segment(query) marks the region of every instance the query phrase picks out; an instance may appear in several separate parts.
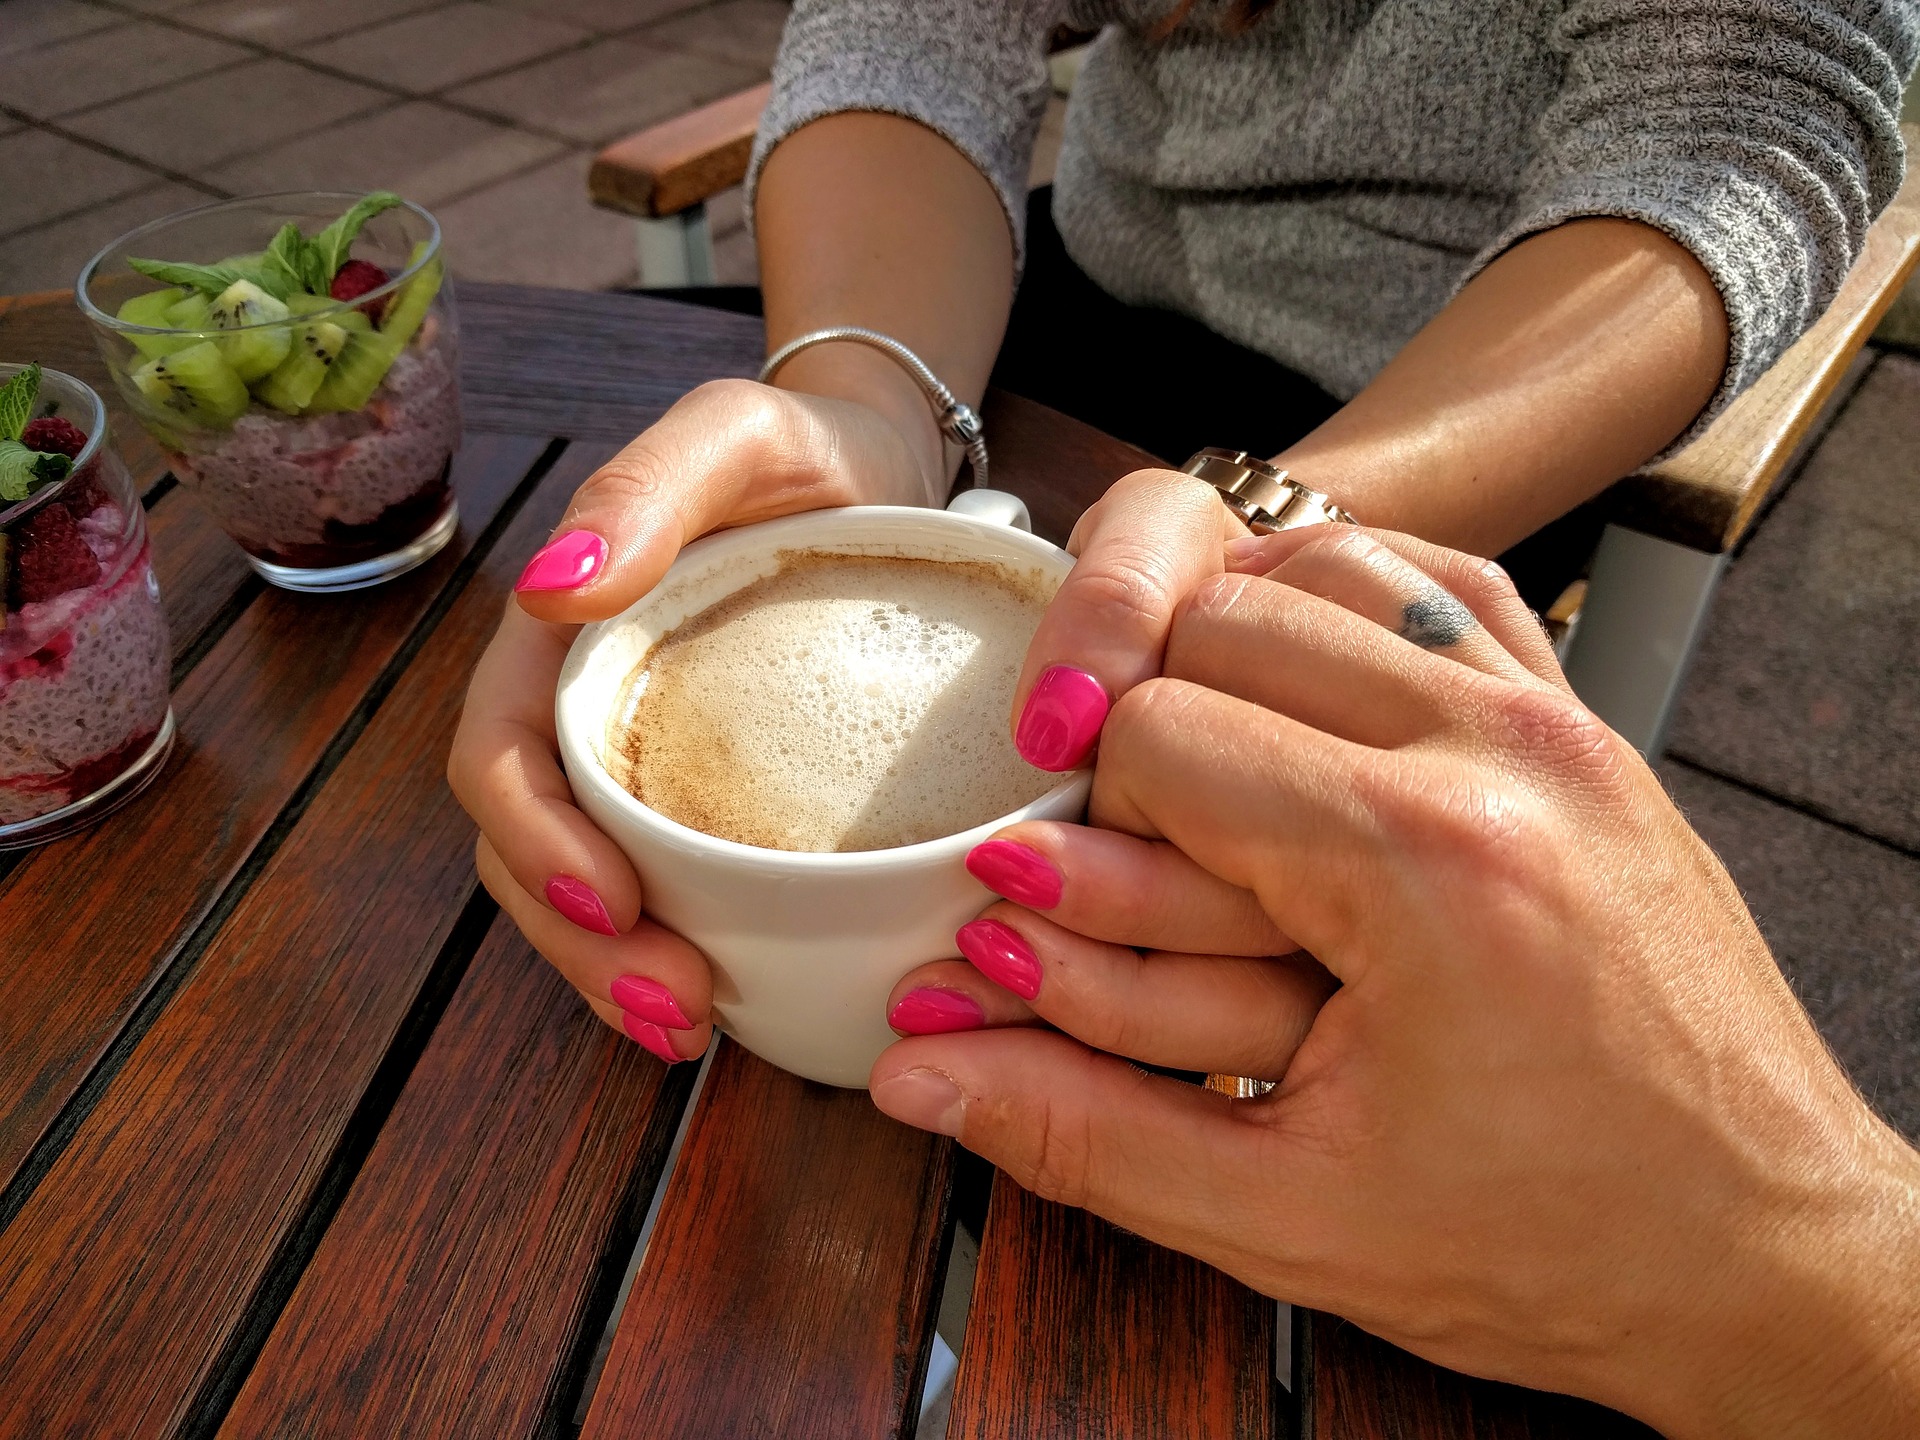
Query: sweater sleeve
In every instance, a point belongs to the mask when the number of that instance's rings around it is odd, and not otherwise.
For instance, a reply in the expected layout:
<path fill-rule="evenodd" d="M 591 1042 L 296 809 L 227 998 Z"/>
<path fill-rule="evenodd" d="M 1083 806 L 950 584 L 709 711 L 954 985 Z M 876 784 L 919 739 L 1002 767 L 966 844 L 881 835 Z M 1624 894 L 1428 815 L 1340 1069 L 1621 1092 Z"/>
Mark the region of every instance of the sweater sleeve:
<path fill-rule="evenodd" d="M 1556 28 L 1555 45 L 1566 58 L 1563 87 L 1542 120 L 1513 221 L 1473 262 L 1464 281 L 1517 241 L 1572 219 L 1606 215 L 1637 220 L 1663 231 L 1700 260 L 1722 297 L 1730 325 L 1729 361 L 1720 390 L 1674 449 L 1696 436 L 1733 397 L 1759 377 L 1826 308 L 1862 247 L 1867 229 L 1903 179 L 1900 94 L 1920 48 L 1920 6 L 1913 0 L 1569 0 Z"/>
<path fill-rule="evenodd" d="M 1014 240 L 1017 267 L 1023 262 L 1027 180 L 1035 138 L 1048 96 L 1047 39 L 1068 10 L 1067 0 L 795 0 L 774 67 L 772 96 L 757 133 L 746 183 L 749 220 L 758 177 L 769 154 L 787 135 L 818 118 L 844 111 L 877 111 L 912 119 L 944 136 L 982 172 L 999 196 Z"/>

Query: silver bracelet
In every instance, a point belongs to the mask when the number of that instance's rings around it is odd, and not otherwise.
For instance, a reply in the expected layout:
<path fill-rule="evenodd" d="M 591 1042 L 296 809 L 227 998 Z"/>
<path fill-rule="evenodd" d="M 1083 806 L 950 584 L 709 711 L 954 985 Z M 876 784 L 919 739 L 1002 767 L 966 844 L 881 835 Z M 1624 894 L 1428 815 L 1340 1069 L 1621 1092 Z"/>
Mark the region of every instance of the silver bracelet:
<path fill-rule="evenodd" d="M 963 448 L 971 465 L 973 488 L 983 488 L 987 485 L 988 459 L 981 420 L 974 409 L 956 397 L 912 350 L 888 335 L 862 327 L 838 326 L 808 332 L 784 344 L 765 361 L 757 377 L 760 383 L 770 383 L 787 361 L 806 349 L 829 342 L 848 341 L 865 344 L 888 355 L 909 372 L 926 395 L 933 408 L 937 427 L 943 436 Z"/>

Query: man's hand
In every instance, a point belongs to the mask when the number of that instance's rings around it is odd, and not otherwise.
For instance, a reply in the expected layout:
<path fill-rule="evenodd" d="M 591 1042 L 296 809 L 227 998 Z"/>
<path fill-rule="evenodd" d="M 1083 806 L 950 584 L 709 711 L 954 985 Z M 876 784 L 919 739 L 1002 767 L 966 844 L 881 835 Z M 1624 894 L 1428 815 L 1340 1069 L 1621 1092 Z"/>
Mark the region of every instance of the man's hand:
<path fill-rule="evenodd" d="M 1914 1295 L 1920 1293 L 1920 1162 L 1855 1096 L 1786 987 L 1728 876 L 1673 808 L 1647 766 L 1566 689 L 1538 627 L 1496 568 L 1398 535 L 1324 528 L 1236 546 L 1236 563 L 1269 570 L 1204 580 L 1175 617 L 1163 673 L 1120 697 L 1101 735 L 1091 820 L 1116 836 L 1062 827 L 1002 837 L 1040 855 L 1061 879 L 1029 906 L 997 905 L 981 974 L 944 976 L 1007 1028 L 903 1040 L 872 1071 L 875 1103 L 902 1120 L 953 1135 L 1043 1196 L 1078 1205 L 1219 1266 L 1269 1294 L 1335 1312 L 1438 1362 L 1479 1374 L 1588 1396 L 1635 1414 L 1672 1436 L 1920 1434 Z M 1140 1071 L 1114 1054 L 1278 1080 L 1270 1096 L 1242 1102 Z M 1316 958 L 1257 959 L 1282 934 Z"/>

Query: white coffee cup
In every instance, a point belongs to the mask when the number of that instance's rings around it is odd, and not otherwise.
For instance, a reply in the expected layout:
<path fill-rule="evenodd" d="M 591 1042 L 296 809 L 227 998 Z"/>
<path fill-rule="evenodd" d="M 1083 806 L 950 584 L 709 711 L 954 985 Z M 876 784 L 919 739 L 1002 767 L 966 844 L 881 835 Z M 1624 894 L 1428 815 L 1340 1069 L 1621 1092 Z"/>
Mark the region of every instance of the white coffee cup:
<path fill-rule="evenodd" d="M 817 511 L 718 533 L 687 546 L 653 592 L 617 617 L 585 627 L 573 643 L 559 682 L 556 715 L 561 752 L 577 803 L 626 853 L 640 875 L 645 913 L 698 946 L 714 965 L 714 1022 L 754 1053 L 805 1078 L 848 1087 L 864 1087 L 873 1061 L 896 1038 L 886 1022 L 886 1000 L 895 983 L 921 963 L 957 955 L 953 933 L 995 898 L 963 868 L 967 851 L 1004 826 L 1025 819 L 1079 819 L 1090 791 L 1090 772 L 1078 771 L 1023 808 L 957 835 L 885 850 L 845 853 L 780 852 L 716 838 L 677 823 L 644 805 L 612 778 L 604 762 L 608 725 L 622 686 L 654 643 L 686 619 L 779 567 L 782 552 L 801 551 L 998 562 L 1056 587 L 1073 565 L 1066 552 L 1016 527 L 1026 518 L 1017 499 L 975 491 L 956 504 L 971 514 L 898 507 L 853 507 Z"/>

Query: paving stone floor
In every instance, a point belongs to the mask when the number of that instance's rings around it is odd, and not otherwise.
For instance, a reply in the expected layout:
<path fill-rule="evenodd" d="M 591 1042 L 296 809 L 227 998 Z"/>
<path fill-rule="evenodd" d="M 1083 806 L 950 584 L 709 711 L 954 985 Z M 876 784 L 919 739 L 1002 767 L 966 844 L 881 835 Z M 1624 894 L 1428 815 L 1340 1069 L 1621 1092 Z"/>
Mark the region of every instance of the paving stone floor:
<path fill-rule="evenodd" d="M 457 275 L 598 290 L 634 281 L 630 225 L 586 203 L 584 170 L 600 144 L 765 78 L 787 7 L 776 0 L 0 0 L 0 294 L 67 286 L 97 247 L 139 222 L 209 198 L 274 189 L 392 187 L 426 203 L 442 218 Z M 1881 349 L 1855 370 L 1853 388 L 1730 569 L 1675 725 L 1662 777 L 1741 883 L 1790 978 L 1864 1092 L 1908 1136 L 1920 1137 L 1920 349 Z M 722 278 L 747 283 L 757 272 L 734 195 L 714 207 Z M 1920 348 L 1920 287 L 1881 333 Z M 1048 174 L 1060 117 L 1053 108 L 1036 177 Z"/>
<path fill-rule="evenodd" d="M 0 0 L 0 294 L 67 287 L 97 248 L 142 221 L 216 197 L 298 188 L 394 188 L 436 211 L 456 276 L 600 290 L 635 281 L 632 225 L 587 203 L 584 178 L 592 153 L 607 142 L 765 79 L 788 8 L 782 0 L 53 0 Z M 736 198 L 714 214 L 717 252 L 727 280 L 750 284 L 757 274 Z"/>

